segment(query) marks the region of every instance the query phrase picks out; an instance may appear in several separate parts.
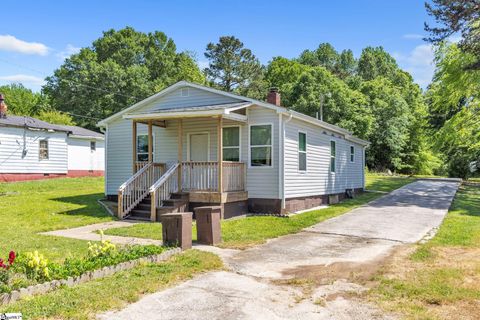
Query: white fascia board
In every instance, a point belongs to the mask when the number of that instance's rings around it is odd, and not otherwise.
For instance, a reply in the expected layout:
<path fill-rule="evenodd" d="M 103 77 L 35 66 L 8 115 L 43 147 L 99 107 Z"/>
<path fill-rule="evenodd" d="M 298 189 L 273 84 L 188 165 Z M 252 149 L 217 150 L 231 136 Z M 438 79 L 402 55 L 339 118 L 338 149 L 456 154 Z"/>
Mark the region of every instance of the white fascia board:
<path fill-rule="evenodd" d="M 100 140 L 105 140 L 105 138 L 103 137 L 87 136 L 85 136 L 75 135 L 72 134 L 68 136 L 69 138 L 84 139 L 93 140 L 91 139 Z"/>
<path fill-rule="evenodd" d="M 160 113 L 138 114 L 128 114 L 123 116 L 124 119 L 145 120 L 155 119 L 182 118 L 187 118 L 211 116 L 218 116 L 224 114 L 224 109 L 218 110 L 208 110 L 189 112 L 164 112 Z"/>

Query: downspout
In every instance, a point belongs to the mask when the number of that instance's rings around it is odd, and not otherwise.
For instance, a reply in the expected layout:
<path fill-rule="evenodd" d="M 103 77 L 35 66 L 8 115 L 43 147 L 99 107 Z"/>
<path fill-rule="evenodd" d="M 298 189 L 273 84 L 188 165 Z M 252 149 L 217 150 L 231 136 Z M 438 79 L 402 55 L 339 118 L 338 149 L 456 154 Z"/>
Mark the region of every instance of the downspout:
<path fill-rule="evenodd" d="M 107 190 L 107 169 L 108 161 L 107 157 L 108 157 L 107 153 L 108 137 L 108 124 L 106 124 L 106 127 L 100 127 L 100 131 L 105 135 L 104 146 L 104 191 L 105 197 L 108 197 Z"/>
<path fill-rule="evenodd" d="M 278 171 L 281 172 L 281 181 L 280 185 L 281 191 L 281 207 L 282 211 L 285 210 L 286 206 L 285 191 L 285 163 L 284 165 L 285 157 L 285 146 L 286 128 L 286 124 L 291 121 L 293 117 L 292 113 L 288 112 L 289 116 L 288 120 L 282 121 L 281 120 L 282 126 L 282 141 L 281 145 L 282 149 L 282 164 L 281 169 L 283 169 Z M 282 115 L 281 113 L 280 115 L 280 119 L 283 120 Z"/>

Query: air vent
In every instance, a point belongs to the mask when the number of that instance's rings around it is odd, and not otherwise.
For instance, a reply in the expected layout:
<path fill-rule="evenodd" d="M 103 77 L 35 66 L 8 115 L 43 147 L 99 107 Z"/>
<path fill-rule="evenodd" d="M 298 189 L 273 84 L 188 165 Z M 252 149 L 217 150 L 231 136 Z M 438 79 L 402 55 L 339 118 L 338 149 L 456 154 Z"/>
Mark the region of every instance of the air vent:
<path fill-rule="evenodd" d="M 189 95 L 189 88 L 182 88 L 181 91 L 181 97 L 188 97 Z"/>

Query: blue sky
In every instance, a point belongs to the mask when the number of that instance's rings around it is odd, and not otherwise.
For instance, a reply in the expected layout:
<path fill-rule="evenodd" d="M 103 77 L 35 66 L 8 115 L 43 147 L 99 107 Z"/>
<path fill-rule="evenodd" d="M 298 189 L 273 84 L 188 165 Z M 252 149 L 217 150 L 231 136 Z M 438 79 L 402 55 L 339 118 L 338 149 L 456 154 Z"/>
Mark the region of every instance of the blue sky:
<path fill-rule="evenodd" d="M 396 58 L 401 67 L 410 72 L 417 83 L 424 87 L 430 82 L 433 70 L 431 47 L 422 40 L 424 22 L 429 20 L 421 0 L 309 1 L 250 1 L 156 1 L 150 0 L 122 1 L 84 1 L 6 1 L 2 3 L 2 12 L 0 26 L 0 84 L 19 82 L 35 90 L 39 90 L 44 77 L 52 74 L 65 57 L 83 47 L 88 46 L 107 29 L 129 26 L 144 32 L 159 30 L 173 38 L 180 51 L 187 50 L 195 52 L 200 65 L 205 66 L 206 62 L 203 53 L 207 43 L 218 40 L 220 35 L 234 35 L 243 41 L 263 63 L 267 63 L 273 56 L 296 57 L 305 49 L 313 49 L 323 42 L 329 42 L 338 50 L 351 48 L 357 57 L 365 46 L 382 46 Z"/>

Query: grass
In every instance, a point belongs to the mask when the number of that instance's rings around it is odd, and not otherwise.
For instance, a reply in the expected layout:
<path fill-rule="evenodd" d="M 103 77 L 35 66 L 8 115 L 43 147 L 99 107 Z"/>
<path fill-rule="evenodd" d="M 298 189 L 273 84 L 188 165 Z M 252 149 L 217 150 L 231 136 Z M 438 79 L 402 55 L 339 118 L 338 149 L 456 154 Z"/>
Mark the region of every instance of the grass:
<path fill-rule="evenodd" d="M 49 260 L 61 261 L 68 256 L 79 256 L 85 254 L 88 246 L 86 241 L 39 235 L 39 232 L 75 227 L 95 223 L 110 221 L 114 218 L 109 216 L 96 201 L 103 197 L 104 178 L 63 178 L 37 181 L 10 183 L 0 183 L 0 233 L 2 237 L 0 244 L 0 258 L 4 258 L 11 249 L 20 252 L 37 250 L 46 256 Z"/>
<path fill-rule="evenodd" d="M 385 271 L 380 275 L 378 284 L 372 291 L 373 300 L 380 301 L 381 305 L 389 310 L 402 312 L 409 319 L 475 319 L 478 315 L 480 304 L 480 187 L 462 186 L 459 190 L 451 207 L 443 223 L 435 237 L 431 241 L 415 246 L 412 253 L 386 267 Z"/>
<path fill-rule="evenodd" d="M 136 301 L 144 295 L 158 291 L 190 278 L 198 273 L 222 268 L 222 262 L 216 255 L 196 250 L 190 250 L 175 256 L 162 264 L 147 264 L 128 271 L 118 273 L 110 277 L 97 280 L 69 288 L 65 287 L 50 293 L 14 303 L 0 309 L 0 314 L 6 312 L 21 312 L 24 319 L 42 319 L 46 318 L 61 319 L 89 319 L 94 318 L 95 314 L 115 309 L 119 309 Z"/>
<path fill-rule="evenodd" d="M 365 193 L 353 199 L 346 200 L 341 203 L 319 210 L 315 210 L 293 216 L 289 218 L 282 218 L 267 216 L 248 217 L 243 219 L 231 220 L 226 220 L 222 221 L 222 243 L 218 246 L 228 248 L 245 248 L 262 243 L 269 239 L 292 233 L 298 232 L 302 229 L 333 217 L 338 216 L 381 196 L 381 194 L 375 193 Z M 157 239 L 161 240 L 162 235 L 161 224 L 157 223 L 146 223 L 122 228 L 108 229 L 103 233 L 111 235 Z M 411 178 L 403 177 L 375 176 L 367 176 L 367 189 L 384 191 L 389 192 L 415 180 Z M 196 237 L 196 231 L 194 227 L 193 234 L 194 241 Z"/>

